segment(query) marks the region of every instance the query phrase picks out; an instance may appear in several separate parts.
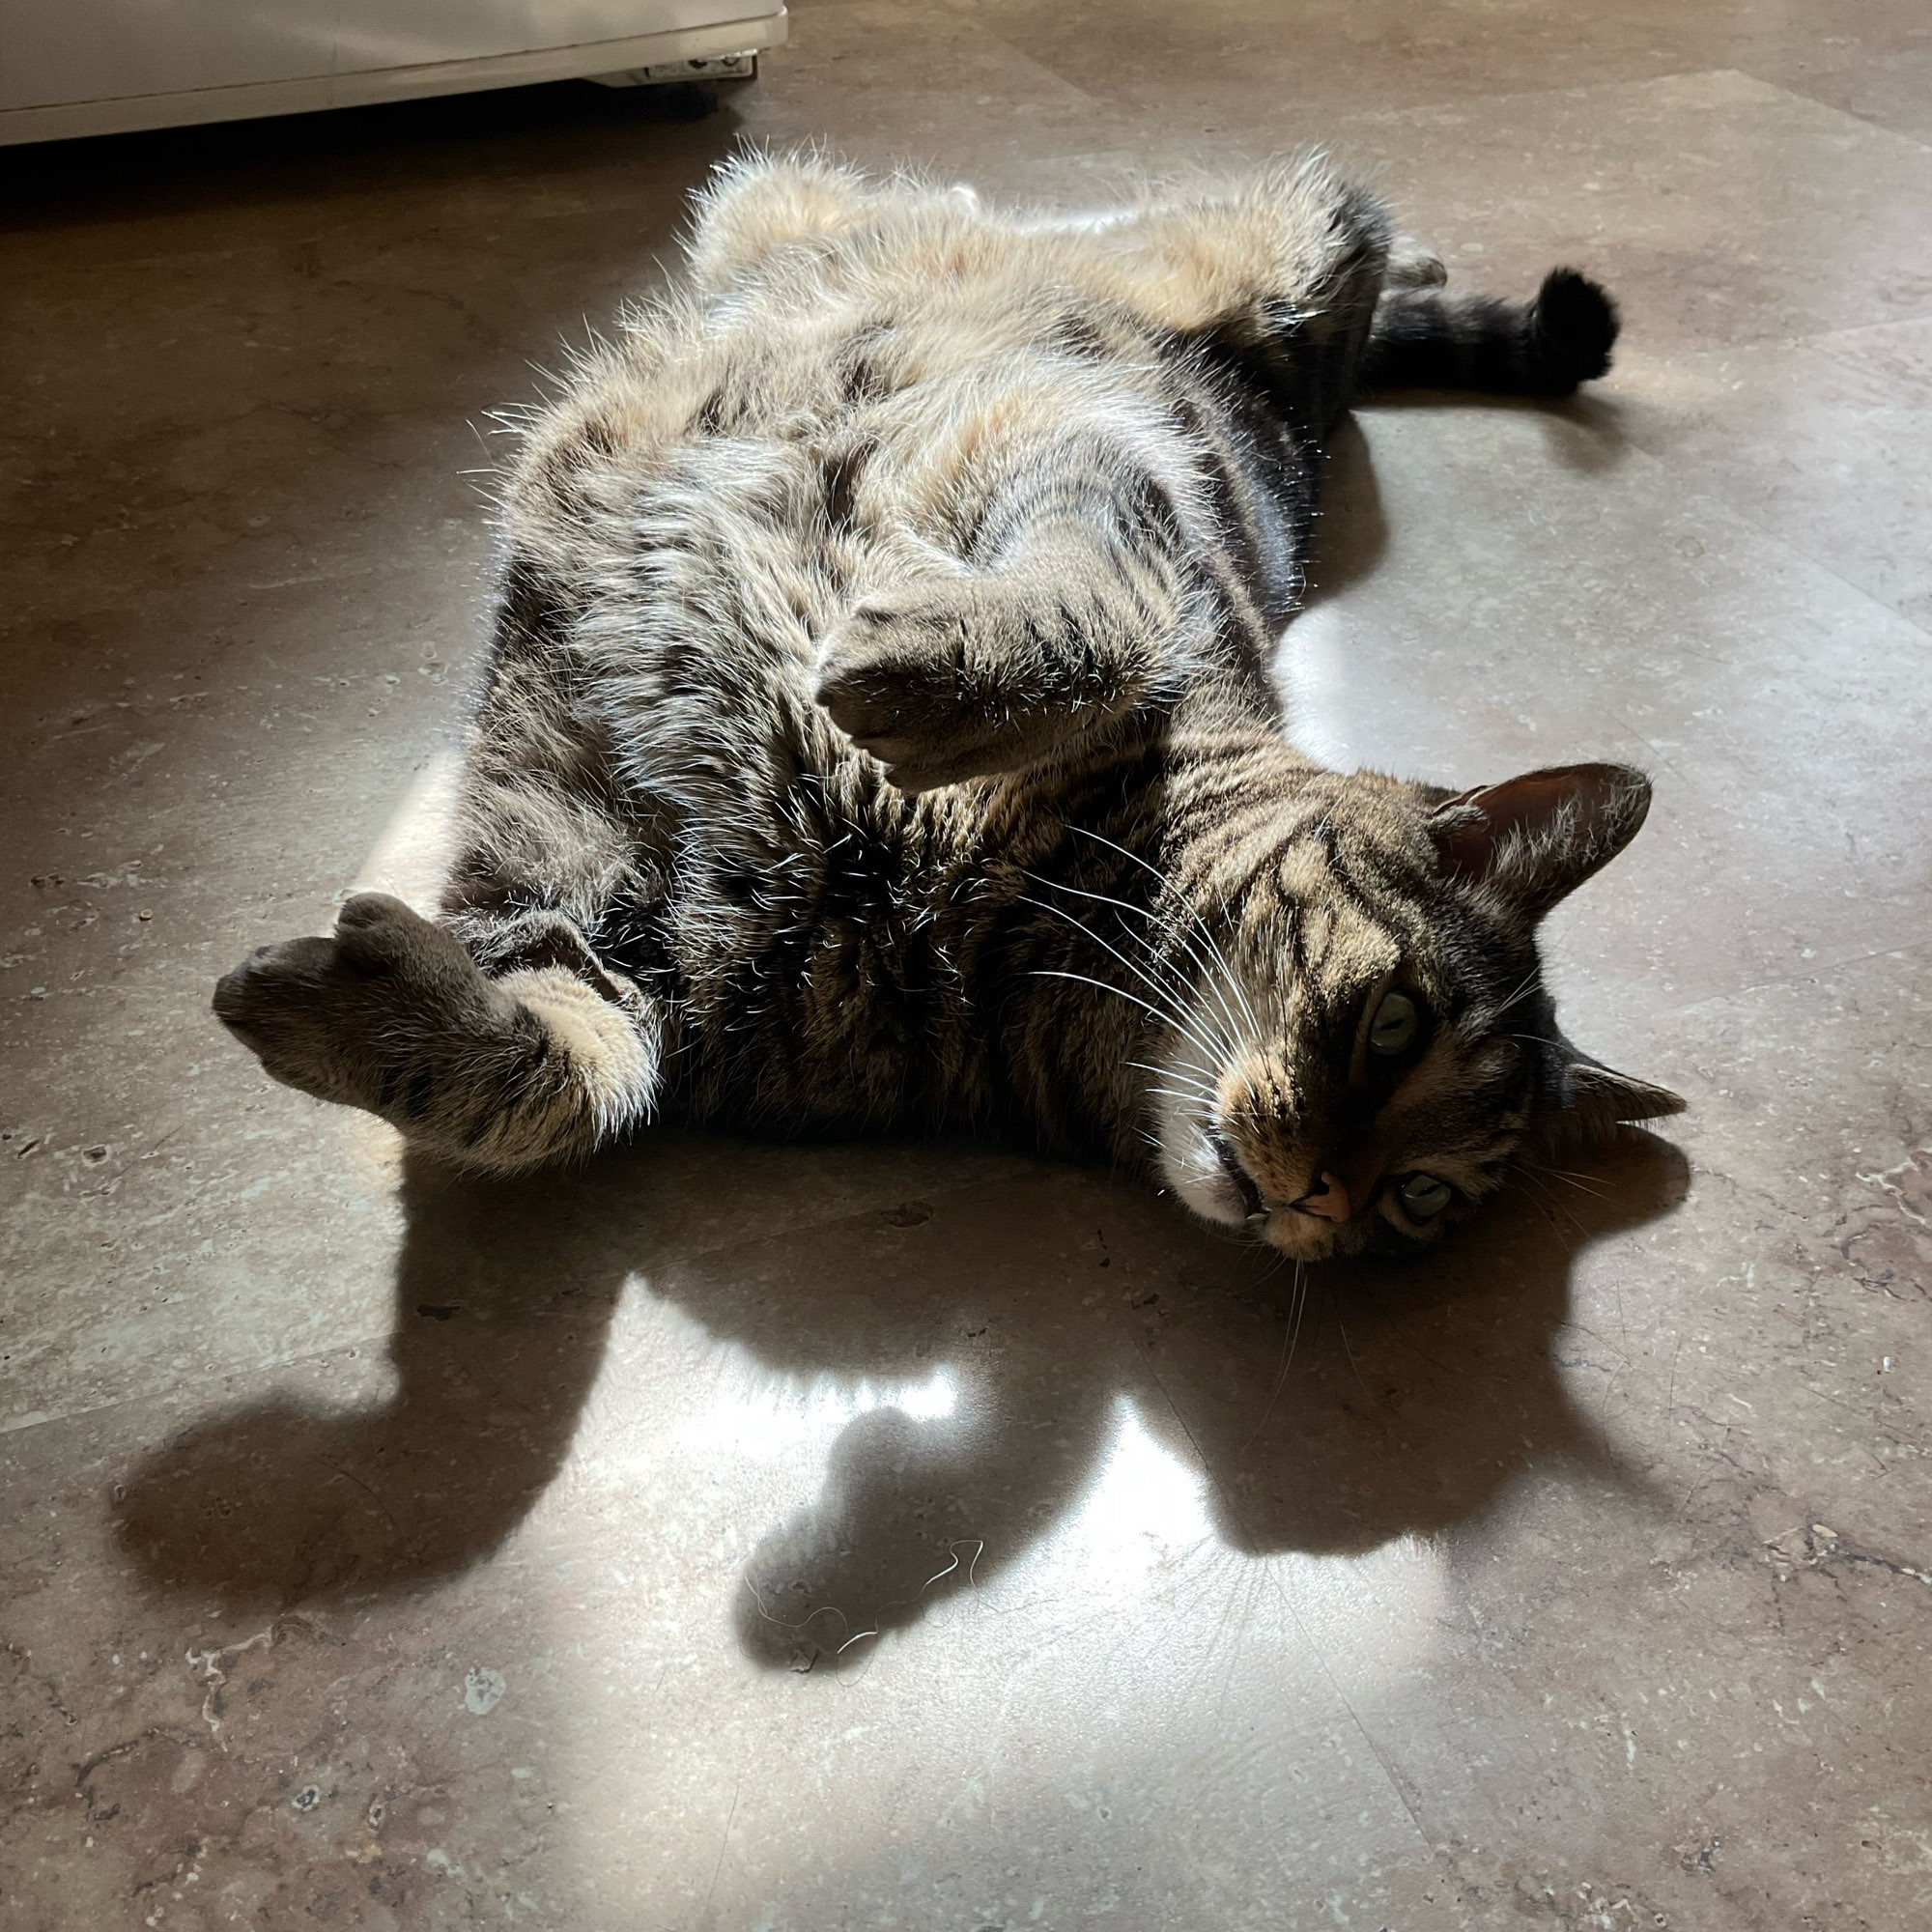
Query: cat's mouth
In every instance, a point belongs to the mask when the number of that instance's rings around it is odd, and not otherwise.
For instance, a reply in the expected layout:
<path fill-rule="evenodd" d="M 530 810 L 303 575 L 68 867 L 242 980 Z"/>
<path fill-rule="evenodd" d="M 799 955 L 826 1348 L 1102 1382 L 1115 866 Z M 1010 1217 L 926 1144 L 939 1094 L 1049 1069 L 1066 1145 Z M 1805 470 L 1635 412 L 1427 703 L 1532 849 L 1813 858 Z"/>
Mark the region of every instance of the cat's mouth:
<path fill-rule="evenodd" d="M 1265 1223 L 1271 1210 L 1254 1178 L 1242 1163 L 1231 1141 L 1217 1128 L 1207 1129 L 1207 1137 L 1222 1172 L 1240 1203 L 1245 1219 L 1251 1224 Z"/>
<path fill-rule="evenodd" d="M 1314 1185 L 1291 1201 L 1273 1200 L 1242 1160 L 1233 1141 L 1217 1126 L 1204 1129 L 1223 1182 L 1237 1203 L 1242 1222 L 1256 1237 L 1297 1259 L 1318 1261 L 1360 1245 L 1353 1236 L 1361 1231 L 1350 1229 L 1359 1199 L 1341 1178 L 1326 1168 L 1317 1168 Z"/>
<path fill-rule="evenodd" d="M 1280 1174 L 1296 1171 L 1285 1159 L 1267 1161 L 1268 1172 L 1257 1173 L 1244 1155 L 1236 1136 L 1206 1094 L 1192 1094 L 1178 1086 L 1154 1090 L 1161 1176 L 1195 1214 L 1223 1229 L 1237 1229 L 1298 1260 L 1319 1260 L 1361 1247 L 1371 1216 L 1362 1214 L 1374 1192 L 1350 1186 L 1315 1159 L 1300 1165 L 1301 1183 L 1281 1187 Z"/>
<path fill-rule="evenodd" d="M 1161 1166 L 1183 1202 L 1205 1220 L 1221 1227 L 1239 1229 L 1294 1259 L 1312 1261 L 1357 1249 L 1364 1232 L 1347 1189 L 1330 1173 L 1318 1172 L 1313 1185 L 1292 1200 L 1279 1198 L 1246 1164 L 1233 1137 L 1210 1116 L 1184 1112 L 1164 1121 Z"/>
<path fill-rule="evenodd" d="M 1326 1166 L 1318 1166 L 1313 1184 L 1297 1197 L 1287 1201 L 1270 1199 L 1256 1177 L 1244 1163 L 1230 1137 L 1220 1128 L 1208 1127 L 1206 1134 L 1221 1169 L 1235 1190 L 1249 1223 L 1266 1223 L 1275 1213 L 1292 1212 L 1340 1225 L 1350 1220 L 1357 1204 L 1373 1190 L 1351 1185 Z"/>

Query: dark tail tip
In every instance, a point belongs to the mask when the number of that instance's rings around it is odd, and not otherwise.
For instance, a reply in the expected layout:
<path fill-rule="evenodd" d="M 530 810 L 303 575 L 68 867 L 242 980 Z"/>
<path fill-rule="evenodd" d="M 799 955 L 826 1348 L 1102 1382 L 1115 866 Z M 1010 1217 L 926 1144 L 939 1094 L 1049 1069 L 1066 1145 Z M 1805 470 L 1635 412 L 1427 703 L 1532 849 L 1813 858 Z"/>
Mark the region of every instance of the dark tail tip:
<path fill-rule="evenodd" d="M 1617 306 L 1604 288 L 1573 269 L 1559 268 L 1546 277 L 1530 309 L 1528 335 L 1529 358 L 1538 392 L 1551 396 L 1569 395 L 1581 384 L 1606 374 L 1620 327 Z"/>

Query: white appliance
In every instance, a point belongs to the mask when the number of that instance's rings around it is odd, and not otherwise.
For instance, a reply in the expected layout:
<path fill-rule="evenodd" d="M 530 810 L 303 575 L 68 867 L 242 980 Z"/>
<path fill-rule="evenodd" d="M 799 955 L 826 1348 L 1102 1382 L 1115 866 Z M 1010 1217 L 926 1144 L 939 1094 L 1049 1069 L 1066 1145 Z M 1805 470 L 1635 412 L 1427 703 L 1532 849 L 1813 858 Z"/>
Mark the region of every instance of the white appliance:
<path fill-rule="evenodd" d="M 787 31 L 783 0 L 0 0 L 0 144 L 292 112 L 573 77 L 627 81 L 677 77 L 679 63 L 696 63 L 684 75 L 698 78 L 716 63 L 782 43 Z"/>

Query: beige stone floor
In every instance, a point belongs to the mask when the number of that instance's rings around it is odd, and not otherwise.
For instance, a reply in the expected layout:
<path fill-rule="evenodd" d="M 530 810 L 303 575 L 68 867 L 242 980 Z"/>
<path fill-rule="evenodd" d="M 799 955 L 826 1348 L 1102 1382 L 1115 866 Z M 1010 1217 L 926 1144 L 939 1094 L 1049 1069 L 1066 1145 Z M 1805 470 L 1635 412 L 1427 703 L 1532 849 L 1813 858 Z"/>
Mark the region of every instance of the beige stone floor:
<path fill-rule="evenodd" d="M 1316 1928 L 1907 1928 L 1932 1923 L 1931 893 L 1926 865 L 1932 692 L 1932 22 L 1919 0 L 1594 0 L 1573 7 L 1428 0 L 799 0 L 792 48 L 710 121 L 580 87 L 0 156 L 6 548 L 0 916 L 0 1915 L 10 1931 L 514 1925 L 562 1932 Z M 356 878 L 422 888 L 485 592 L 488 412 L 658 270 L 687 189 L 745 132 L 924 160 L 998 190 L 1091 199 L 1140 165 L 1231 161 L 1320 138 L 1378 177 L 1463 280 L 1518 291 L 1558 259 L 1599 271 L 1624 298 L 1628 341 L 1612 382 L 1565 412 L 1430 402 L 1364 411 L 1339 448 L 1318 599 L 1286 641 L 1282 670 L 1311 749 L 1466 783 L 1560 757 L 1633 756 L 1658 780 L 1652 826 L 1553 932 L 1552 972 L 1579 1038 L 1690 1097 L 1675 1132 L 1506 1206 L 1424 1271 L 1326 1275 L 1296 1311 L 1284 1279 L 1105 1178 L 977 1150 L 795 1150 L 675 1138 L 567 1179 L 485 1187 L 401 1168 L 386 1130 L 270 1087 L 206 1013 L 212 979 L 258 941 L 320 927 Z"/>

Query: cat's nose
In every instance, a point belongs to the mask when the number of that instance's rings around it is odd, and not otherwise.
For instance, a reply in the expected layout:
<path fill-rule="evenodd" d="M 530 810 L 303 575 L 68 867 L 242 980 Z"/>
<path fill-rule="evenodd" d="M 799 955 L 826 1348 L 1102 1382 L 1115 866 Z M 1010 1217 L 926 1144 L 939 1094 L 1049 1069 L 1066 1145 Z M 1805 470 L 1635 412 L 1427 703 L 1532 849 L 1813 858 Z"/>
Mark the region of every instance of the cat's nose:
<path fill-rule="evenodd" d="M 1296 1211 L 1341 1223 L 1349 1219 L 1352 1210 L 1348 1186 L 1336 1175 L 1324 1170 L 1319 1175 L 1317 1186 L 1306 1195 L 1292 1204 Z"/>

